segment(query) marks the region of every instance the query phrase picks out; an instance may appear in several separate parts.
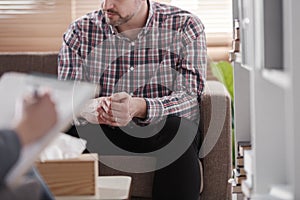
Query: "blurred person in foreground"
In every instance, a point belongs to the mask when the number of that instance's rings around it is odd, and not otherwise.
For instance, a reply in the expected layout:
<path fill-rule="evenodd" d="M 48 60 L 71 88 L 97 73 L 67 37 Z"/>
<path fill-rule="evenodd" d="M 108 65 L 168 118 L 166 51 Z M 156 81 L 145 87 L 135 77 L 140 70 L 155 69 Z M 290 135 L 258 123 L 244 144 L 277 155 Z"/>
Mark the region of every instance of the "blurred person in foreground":
<path fill-rule="evenodd" d="M 189 145 L 179 158 L 169 165 L 155 171 L 155 176 L 153 186 L 153 199 L 183 199 L 194 200 L 199 199 L 201 183 L 198 154 L 200 133 L 191 127 L 196 127 L 199 123 L 199 104 L 205 83 L 206 73 L 206 41 L 204 27 L 199 18 L 189 12 L 176 7 L 146 0 L 102 0 L 101 9 L 83 16 L 72 23 L 63 38 L 63 44 L 58 57 L 58 78 L 62 80 L 82 80 L 100 84 L 100 94 L 98 100 L 98 114 L 96 119 L 92 117 L 83 117 L 90 123 L 87 127 L 99 124 L 107 137 L 119 148 L 129 152 L 142 154 L 156 151 L 162 149 L 178 135 L 195 138 L 194 142 Z M 156 135 L 152 136 L 151 131 L 143 130 L 139 132 L 139 136 L 135 137 L 124 131 L 134 130 L 132 124 L 159 130 L 160 123 L 166 119 L 165 125 Z M 177 132 L 183 124 L 185 133 Z M 86 129 L 85 133 L 88 135 L 93 131 Z M 158 158 L 158 163 L 162 163 L 166 160 Z M 102 141 L 98 141 L 101 148 Z"/>
<path fill-rule="evenodd" d="M 0 200 L 17 200 L 21 199 L 40 200 L 47 200 L 54 199 L 51 193 L 35 169 L 34 169 L 27 174 L 23 182 L 15 188 L 11 188 L 5 184 L 5 178 L 8 173 L 16 163 L 20 155 L 21 149 L 26 146 L 38 141 L 42 137 L 56 124 L 57 116 L 55 105 L 51 99 L 49 93 L 45 93 L 36 97 L 30 96 L 26 96 L 23 101 L 22 114 L 21 118 L 11 130 L 0 130 Z"/>

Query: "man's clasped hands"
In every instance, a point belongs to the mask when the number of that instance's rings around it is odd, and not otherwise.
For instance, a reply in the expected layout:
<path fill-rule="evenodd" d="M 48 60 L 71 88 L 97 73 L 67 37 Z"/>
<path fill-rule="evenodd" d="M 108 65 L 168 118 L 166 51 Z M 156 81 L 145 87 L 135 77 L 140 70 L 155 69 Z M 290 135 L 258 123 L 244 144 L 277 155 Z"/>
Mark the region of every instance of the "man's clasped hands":
<path fill-rule="evenodd" d="M 101 97 L 94 99 L 90 100 L 85 106 L 80 115 L 85 118 L 88 122 L 96 124 L 106 124 L 112 126 L 126 126 L 132 119 L 133 107 L 131 103 L 132 99 L 130 95 L 125 92 L 121 92 L 112 95 L 108 97 Z"/>

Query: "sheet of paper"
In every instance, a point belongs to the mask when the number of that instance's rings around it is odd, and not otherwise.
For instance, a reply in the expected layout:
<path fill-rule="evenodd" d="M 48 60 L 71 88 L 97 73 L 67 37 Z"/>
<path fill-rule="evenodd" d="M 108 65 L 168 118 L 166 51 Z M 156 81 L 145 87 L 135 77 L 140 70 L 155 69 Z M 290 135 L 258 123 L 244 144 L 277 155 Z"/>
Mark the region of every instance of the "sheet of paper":
<path fill-rule="evenodd" d="M 54 78 L 18 73 L 5 73 L 0 80 L 0 89 L 1 99 L 0 108 L 1 112 L 0 117 L 0 128 L 11 128 L 15 114 L 17 101 L 18 103 L 26 93 L 34 91 L 34 89 L 49 88 L 51 89 L 52 98 L 55 102 L 58 113 L 58 121 L 54 128 L 51 129 L 48 134 L 47 134 L 37 142 L 22 149 L 20 158 L 8 175 L 6 181 L 8 185 L 13 186 L 18 184 L 22 177 L 32 165 L 37 158 L 39 154 L 55 137 L 62 130 L 71 122 L 72 118 L 76 116 L 82 107 L 89 99 L 93 98 L 97 90 L 97 86 L 93 84 L 75 81 L 60 81 Z M 44 117 L 47 117 L 46 113 Z"/>

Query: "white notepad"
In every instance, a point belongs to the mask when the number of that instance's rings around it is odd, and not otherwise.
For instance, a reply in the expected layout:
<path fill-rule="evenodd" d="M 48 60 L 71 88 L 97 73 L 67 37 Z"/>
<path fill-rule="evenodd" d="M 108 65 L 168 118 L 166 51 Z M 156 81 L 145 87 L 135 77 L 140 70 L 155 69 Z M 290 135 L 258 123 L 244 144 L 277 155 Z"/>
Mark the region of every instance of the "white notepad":
<path fill-rule="evenodd" d="M 24 95 L 37 88 L 47 87 L 51 89 L 51 97 L 56 104 L 56 108 L 58 113 L 58 122 L 46 135 L 37 142 L 22 149 L 19 159 L 14 167 L 10 171 L 6 178 L 6 182 L 9 186 L 13 186 L 17 185 L 24 175 L 33 164 L 42 150 L 69 124 L 74 116 L 76 116 L 81 108 L 89 99 L 93 98 L 97 90 L 97 86 L 93 84 L 84 82 L 74 81 L 60 81 L 55 78 L 51 78 L 39 75 L 32 75 L 10 72 L 3 75 L 0 80 L 0 91 L 1 97 L 0 108 L 1 112 L 0 117 L 0 129 L 7 128 L 11 128 L 13 119 L 14 119 L 16 108 L 16 103 L 21 100 Z M 46 113 L 44 117 L 47 117 Z"/>

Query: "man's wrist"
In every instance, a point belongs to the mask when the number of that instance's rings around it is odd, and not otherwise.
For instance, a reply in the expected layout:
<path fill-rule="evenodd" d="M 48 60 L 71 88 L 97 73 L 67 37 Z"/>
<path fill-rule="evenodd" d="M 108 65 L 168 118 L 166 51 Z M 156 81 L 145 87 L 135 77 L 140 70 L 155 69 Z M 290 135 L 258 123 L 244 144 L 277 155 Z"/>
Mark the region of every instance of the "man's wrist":
<path fill-rule="evenodd" d="M 146 118 L 147 114 L 147 111 L 146 102 L 144 98 L 133 97 L 130 102 L 130 115 L 133 117 L 142 118 L 142 119 Z"/>
<path fill-rule="evenodd" d="M 14 130 L 18 136 L 21 144 L 21 146 L 25 146 L 29 143 L 31 142 L 30 139 L 30 135 L 28 134 L 31 134 L 29 130 L 28 131 L 28 127 L 23 123 L 25 122 L 22 122 L 20 123 L 16 126 Z"/>

